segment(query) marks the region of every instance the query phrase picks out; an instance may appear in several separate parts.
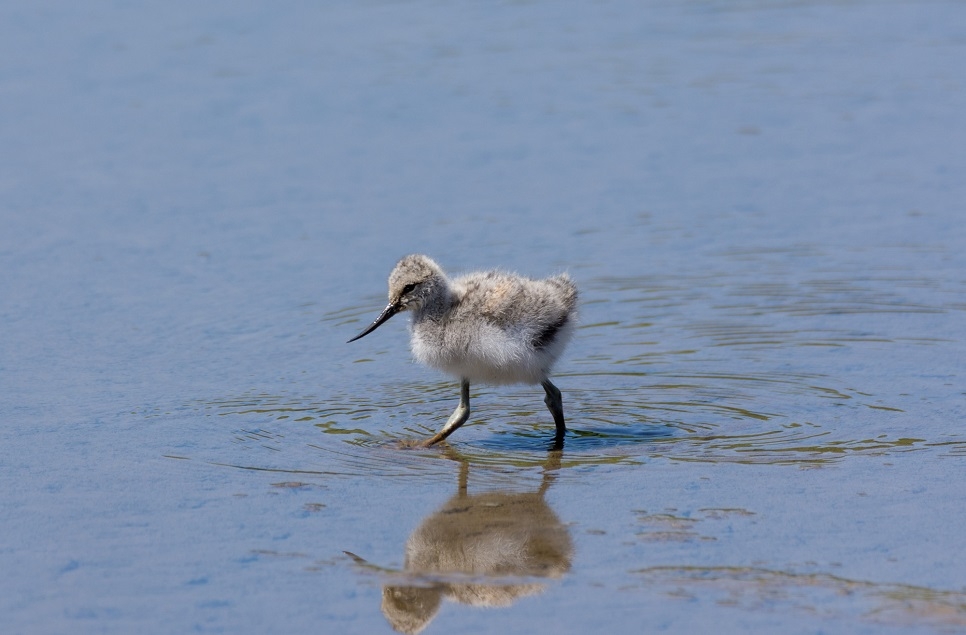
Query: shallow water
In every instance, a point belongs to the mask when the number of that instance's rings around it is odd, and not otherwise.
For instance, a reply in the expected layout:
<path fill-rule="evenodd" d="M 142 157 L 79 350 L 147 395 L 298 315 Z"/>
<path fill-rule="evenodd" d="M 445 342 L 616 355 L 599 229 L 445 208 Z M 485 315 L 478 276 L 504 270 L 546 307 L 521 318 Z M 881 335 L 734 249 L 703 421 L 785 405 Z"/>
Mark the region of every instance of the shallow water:
<path fill-rule="evenodd" d="M 468 7 L 459 3 L 234 4 L 141 6 L 100 3 L 8 6 L 0 10 L 0 267 L 0 475 L 0 631 L 7 632 L 591 632 L 952 632 L 966 629 L 963 469 L 966 458 L 966 209 L 963 6 L 955 2 L 517 3 Z M 556 374 L 570 426 L 563 452 L 548 452 L 553 428 L 540 388 L 472 386 L 472 419 L 440 449 L 410 447 L 440 428 L 459 399 L 455 381 L 411 363 L 403 315 L 361 341 L 346 344 L 385 304 L 385 278 L 399 255 L 426 251 L 453 273 L 498 265 L 537 277 L 566 269 L 581 287 L 581 325 Z"/>

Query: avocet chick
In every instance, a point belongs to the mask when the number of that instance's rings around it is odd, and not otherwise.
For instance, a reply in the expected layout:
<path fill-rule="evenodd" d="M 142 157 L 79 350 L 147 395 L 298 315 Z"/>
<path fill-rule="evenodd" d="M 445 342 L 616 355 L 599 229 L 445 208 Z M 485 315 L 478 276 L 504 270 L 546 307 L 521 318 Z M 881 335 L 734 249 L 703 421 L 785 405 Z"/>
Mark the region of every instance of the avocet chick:
<path fill-rule="evenodd" d="M 367 335 L 401 311 L 411 311 L 411 347 L 416 360 L 460 378 L 461 386 L 460 403 L 442 429 L 422 445 L 430 446 L 446 438 L 466 421 L 470 415 L 469 392 L 471 381 L 501 385 L 517 383 L 541 384 L 546 393 L 545 402 L 556 424 L 555 447 L 561 447 L 566 430 L 560 390 L 549 380 L 550 372 L 572 335 L 576 319 L 577 287 L 565 273 L 539 281 L 500 271 L 476 272 L 450 280 L 438 264 L 426 255 L 407 255 L 399 261 L 389 276 L 389 303 L 379 316 L 349 343 Z"/>

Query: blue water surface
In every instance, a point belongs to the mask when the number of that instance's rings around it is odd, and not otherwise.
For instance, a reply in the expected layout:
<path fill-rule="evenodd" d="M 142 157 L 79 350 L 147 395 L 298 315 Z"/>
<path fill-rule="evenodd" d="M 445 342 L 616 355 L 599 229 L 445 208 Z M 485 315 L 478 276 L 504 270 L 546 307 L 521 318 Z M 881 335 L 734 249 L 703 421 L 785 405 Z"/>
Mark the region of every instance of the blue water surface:
<path fill-rule="evenodd" d="M 966 471 L 966 75 L 966 5 L 955 1 L 431 2 L 31 2 L 0 5 L 0 578 L 0 633 L 335 633 L 950 632 L 966 629 Z M 456 381 L 411 363 L 402 315 L 359 342 L 345 344 L 385 305 L 386 277 L 399 256 L 427 252 L 452 273 L 499 266 L 536 277 L 567 270 L 581 289 L 581 325 L 556 374 L 570 428 L 562 453 L 546 452 L 554 430 L 539 388 L 474 386 L 472 419 L 441 449 L 406 448 L 440 428 L 459 399 Z"/>

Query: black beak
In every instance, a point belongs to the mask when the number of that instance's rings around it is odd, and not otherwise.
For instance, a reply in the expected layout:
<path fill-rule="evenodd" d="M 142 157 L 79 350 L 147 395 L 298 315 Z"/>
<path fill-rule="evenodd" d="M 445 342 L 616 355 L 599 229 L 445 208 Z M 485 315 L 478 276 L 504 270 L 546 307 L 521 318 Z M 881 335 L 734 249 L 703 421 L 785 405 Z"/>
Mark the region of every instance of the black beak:
<path fill-rule="evenodd" d="M 375 320 L 365 329 L 361 333 L 346 342 L 348 343 L 357 340 L 369 334 L 394 315 L 399 312 L 400 308 L 398 304 L 389 304 Z"/>

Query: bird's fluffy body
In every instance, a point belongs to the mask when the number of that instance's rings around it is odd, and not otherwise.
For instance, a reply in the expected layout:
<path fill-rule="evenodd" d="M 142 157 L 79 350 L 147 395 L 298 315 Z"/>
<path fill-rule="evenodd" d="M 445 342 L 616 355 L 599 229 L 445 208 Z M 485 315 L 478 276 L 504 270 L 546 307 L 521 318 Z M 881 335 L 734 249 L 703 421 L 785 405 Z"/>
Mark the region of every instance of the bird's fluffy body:
<path fill-rule="evenodd" d="M 572 335 L 576 318 L 577 288 L 566 274 L 536 280 L 501 271 L 492 271 L 472 273 L 450 280 L 436 263 L 426 256 L 412 255 L 400 260 L 389 279 L 390 304 L 412 312 L 411 333 L 412 352 L 418 361 L 474 383 L 503 384 L 521 383 L 538 384 L 546 378 Z"/>
<path fill-rule="evenodd" d="M 561 275 L 542 280 L 534 280 L 498 271 L 490 271 L 466 275 L 447 282 L 442 312 L 434 302 L 414 311 L 411 325 L 413 354 L 418 361 L 458 377 L 489 384 L 537 384 L 547 378 L 553 365 L 562 353 L 573 332 L 577 294 L 575 286 L 567 275 Z"/>

